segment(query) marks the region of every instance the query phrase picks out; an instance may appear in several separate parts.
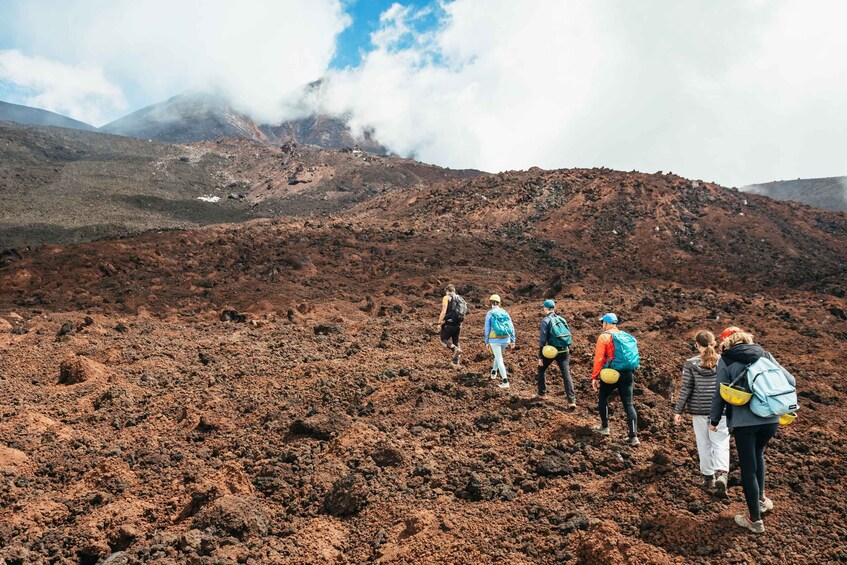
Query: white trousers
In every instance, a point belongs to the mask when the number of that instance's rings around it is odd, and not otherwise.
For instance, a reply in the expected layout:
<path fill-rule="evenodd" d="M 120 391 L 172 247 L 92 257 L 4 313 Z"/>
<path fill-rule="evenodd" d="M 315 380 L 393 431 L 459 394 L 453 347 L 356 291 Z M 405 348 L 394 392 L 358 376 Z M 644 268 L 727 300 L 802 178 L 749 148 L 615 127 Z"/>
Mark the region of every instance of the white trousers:
<path fill-rule="evenodd" d="M 727 427 L 726 416 L 722 417 L 716 431 L 709 430 L 710 417 L 702 415 L 692 415 L 693 426 L 697 444 L 701 474 L 708 476 L 714 475 L 716 471 L 729 472 L 729 465 L 730 435 Z"/>
<path fill-rule="evenodd" d="M 499 371 L 500 375 L 503 380 L 508 380 L 506 369 L 503 357 L 503 351 L 508 346 L 504 345 L 490 344 L 490 346 L 494 356 L 492 371 Z"/>

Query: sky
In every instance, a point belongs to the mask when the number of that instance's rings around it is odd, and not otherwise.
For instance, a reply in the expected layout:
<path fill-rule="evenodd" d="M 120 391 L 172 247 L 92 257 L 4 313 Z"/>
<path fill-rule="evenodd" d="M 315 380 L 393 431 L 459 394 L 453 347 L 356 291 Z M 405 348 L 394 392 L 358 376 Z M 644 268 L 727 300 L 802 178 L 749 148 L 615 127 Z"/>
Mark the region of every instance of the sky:
<path fill-rule="evenodd" d="M 348 116 L 354 130 L 370 129 L 393 152 L 444 166 L 497 170 L 604 166 L 622 170 L 663 171 L 733 186 L 776 180 L 847 175 L 844 142 L 847 130 L 847 42 L 847 3 L 839 0 L 557 0 L 419 0 L 397 3 L 381 0 L 111 0 L 1 0 L 0 5 L 0 100 L 48 109 L 99 126 L 137 109 L 191 89 L 221 92 L 240 110 L 260 121 L 275 122 L 317 111 Z M 323 85 L 304 98 L 304 84 L 320 79 Z"/>

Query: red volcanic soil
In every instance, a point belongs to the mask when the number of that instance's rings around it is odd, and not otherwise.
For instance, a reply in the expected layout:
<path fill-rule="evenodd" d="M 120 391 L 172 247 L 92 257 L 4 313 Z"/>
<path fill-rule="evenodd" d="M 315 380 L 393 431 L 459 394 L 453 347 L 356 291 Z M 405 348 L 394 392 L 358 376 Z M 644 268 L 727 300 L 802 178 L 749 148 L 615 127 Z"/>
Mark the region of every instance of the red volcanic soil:
<path fill-rule="evenodd" d="M 37 250 L 0 268 L 0 556 L 8 563 L 364 563 L 821 563 L 847 560 L 846 382 L 847 301 L 844 293 L 847 217 L 662 175 L 629 174 L 603 170 L 545 172 L 534 170 L 405 189 L 363 203 L 345 215 L 302 220 L 268 220 Z M 798 378 L 802 408 L 795 424 L 782 428 L 768 450 L 768 495 L 776 504 L 763 537 L 746 534 L 731 521 L 744 507 L 734 455 L 728 500 L 717 500 L 701 490 L 691 425 L 670 426 L 673 397 L 694 330 L 745 326 Z M 634 388 L 643 445 L 626 446 L 623 415 L 614 400 L 611 438 L 592 437 L 596 400 L 588 380 L 597 315 L 612 310 L 641 343 L 643 359 Z M 555 296 L 576 333 L 572 359 L 579 409 L 567 413 L 556 368 L 549 371 L 552 398 L 533 402 L 539 301 Z M 519 347 L 507 354 L 513 389 L 501 392 L 487 377 L 490 360 L 481 342 L 484 298 L 499 291 L 516 322 Z M 453 369 L 434 332 L 441 290 L 453 281 L 472 306 L 464 330 L 463 368 Z"/>

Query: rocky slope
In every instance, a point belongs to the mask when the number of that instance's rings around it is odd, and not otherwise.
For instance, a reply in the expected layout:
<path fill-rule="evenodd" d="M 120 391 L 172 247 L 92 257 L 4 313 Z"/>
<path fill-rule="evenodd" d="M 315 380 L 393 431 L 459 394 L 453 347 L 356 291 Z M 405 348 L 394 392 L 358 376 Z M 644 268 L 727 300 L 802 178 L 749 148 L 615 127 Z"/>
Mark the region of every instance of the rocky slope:
<path fill-rule="evenodd" d="M 312 115 L 299 119 L 267 124 L 258 123 L 247 115 L 236 110 L 221 96 L 198 92 L 188 92 L 139 110 L 103 126 L 100 131 L 141 139 L 177 143 L 186 143 L 215 140 L 220 137 L 239 137 L 259 142 L 281 144 L 287 142 L 316 145 L 336 149 L 359 147 L 368 152 L 384 155 L 387 151 L 369 135 L 355 136 L 343 118 L 324 115 Z"/>
<path fill-rule="evenodd" d="M 30 127 L 2 123 L 0 133 L 0 250 L 49 243 L 61 243 L 122 236 L 151 229 L 182 228 L 215 223 L 232 222 L 276 214 L 298 215 L 338 211 L 396 187 L 411 187 L 423 183 L 478 174 L 474 171 L 451 171 L 395 157 L 381 157 L 352 150 L 328 150 L 286 142 L 282 147 L 232 138 L 193 145 L 174 145 L 67 129 Z"/>
<path fill-rule="evenodd" d="M 799 179 L 787 181 L 779 181 L 750 185 L 741 188 L 742 191 L 765 195 L 775 199 L 792 201 L 803 203 L 814 207 L 839 211 L 847 211 L 847 177 L 827 177 L 829 178 Z"/>
<path fill-rule="evenodd" d="M 95 131 L 97 128 L 86 123 L 66 117 L 60 114 L 36 108 L 0 101 L 0 122 L 15 122 L 23 125 L 50 126 L 77 129 L 87 131 Z"/>
<path fill-rule="evenodd" d="M 843 285 L 847 217 L 752 197 L 677 178 L 600 170 L 530 171 L 393 190 L 343 213 L 299 220 L 281 218 L 67 246 L 46 246 L 0 267 L 0 557 L 8 562 L 177 563 L 733 563 L 838 562 L 846 559 L 845 386 L 839 372 L 846 362 L 847 308 Z M 717 500 L 701 491 L 691 428 L 669 426 L 674 390 L 694 330 L 733 324 L 749 328 L 799 378 L 802 410 L 796 423 L 781 430 L 768 452 L 768 494 L 777 504 L 763 537 L 750 537 L 730 522 L 744 508 L 734 458 L 729 500 Z M 598 314 L 614 309 L 643 347 L 635 394 L 643 443 L 636 449 L 624 444 L 622 415 L 613 401 L 611 438 L 592 437 L 588 427 L 597 420 L 587 375 Z M 535 335 L 543 296 L 556 296 L 576 335 L 571 359 L 580 408 L 566 412 L 562 396 L 534 403 Z M 485 297 L 497 290 L 517 324 L 519 347 L 507 355 L 514 388 L 503 393 L 486 378 L 490 361 L 479 336 Z M 440 290 L 449 281 L 457 284 L 472 306 L 464 331 L 465 366 L 452 370 L 434 334 Z M 561 381 L 551 368 L 551 390 L 561 392 Z"/>

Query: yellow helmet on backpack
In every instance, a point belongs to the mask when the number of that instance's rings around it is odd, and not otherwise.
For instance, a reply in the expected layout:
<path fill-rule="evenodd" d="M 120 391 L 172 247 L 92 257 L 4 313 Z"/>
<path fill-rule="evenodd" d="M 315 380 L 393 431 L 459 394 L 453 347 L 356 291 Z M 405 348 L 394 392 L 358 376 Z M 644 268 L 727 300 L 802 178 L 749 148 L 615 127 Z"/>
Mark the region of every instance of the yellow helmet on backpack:
<path fill-rule="evenodd" d="M 779 424 L 784 425 L 788 425 L 792 423 L 796 418 L 797 417 L 796 413 L 788 413 L 780 416 L 779 423 Z"/>
<path fill-rule="evenodd" d="M 601 381 L 607 384 L 616 384 L 620 377 L 620 373 L 616 370 L 609 368 L 605 368 L 600 371 L 600 377 Z"/>
<path fill-rule="evenodd" d="M 752 397 L 752 393 L 746 391 L 742 389 L 734 387 L 726 383 L 721 383 L 720 388 L 720 396 L 728 403 L 735 406 L 741 406 L 747 404 Z"/>
<path fill-rule="evenodd" d="M 555 347 L 551 345 L 547 345 L 542 348 L 542 356 L 548 359 L 552 359 L 556 358 L 560 351 Z"/>

